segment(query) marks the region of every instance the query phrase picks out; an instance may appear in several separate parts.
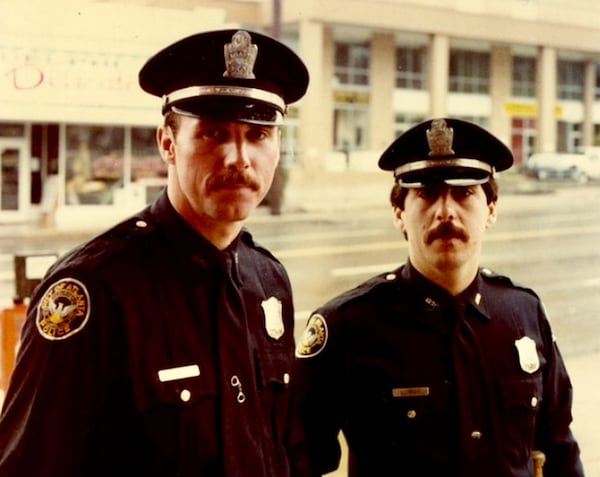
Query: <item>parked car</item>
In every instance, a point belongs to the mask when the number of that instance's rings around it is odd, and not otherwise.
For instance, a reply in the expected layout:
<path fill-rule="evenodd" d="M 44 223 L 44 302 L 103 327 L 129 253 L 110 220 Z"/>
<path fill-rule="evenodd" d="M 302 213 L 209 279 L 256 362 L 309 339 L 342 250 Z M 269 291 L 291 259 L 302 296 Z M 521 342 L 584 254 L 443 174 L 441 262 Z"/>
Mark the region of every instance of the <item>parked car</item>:
<path fill-rule="evenodd" d="M 600 179 L 600 148 L 596 147 L 584 148 L 581 153 L 535 153 L 525 162 L 524 169 L 526 173 L 540 180 L 569 180 L 581 183 L 586 183 L 592 179 Z"/>

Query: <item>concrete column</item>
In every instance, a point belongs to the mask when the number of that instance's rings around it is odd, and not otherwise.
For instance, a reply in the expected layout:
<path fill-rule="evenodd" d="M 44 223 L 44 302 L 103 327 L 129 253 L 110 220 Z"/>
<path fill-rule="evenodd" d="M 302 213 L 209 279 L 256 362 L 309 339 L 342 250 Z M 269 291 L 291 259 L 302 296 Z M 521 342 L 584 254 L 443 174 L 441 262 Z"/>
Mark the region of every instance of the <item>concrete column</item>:
<path fill-rule="evenodd" d="M 557 148 L 557 125 L 556 114 L 557 92 L 557 53 L 554 48 L 546 47 L 541 47 L 538 49 L 537 72 L 537 100 L 538 104 L 537 121 L 536 127 L 537 131 L 536 146 L 536 152 L 555 152 Z"/>
<path fill-rule="evenodd" d="M 449 71 L 450 49 L 449 36 L 438 34 L 432 34 L 430 37 L 429 50 L 429 92 L 430 100 L 429 113 L 430 117 L 441 117 L 447 115 L 447 99 L 449 83 Z"/>
<path fill-rule="evenodd" d="M 588 61 L 585 66 L 583 106 L 584 112 L 583 116 L 582 133 L 583 134 L 582 141 L 583 146 L 594 146 L 594 126 L 593 113 L 595 98 L 596 72 L 596 63 L 593 61 Z"/>
<path fill-rule="evenodd" d="M 333 121 L 333 104 L 331 87 L 333 75 L 333 41 L 331 37 L 331 32 L 326 32 L 323 25 L 309 20 L 302 20 L 300 24 L 299 45 L 299 54 L 307 66 L 310 76 L 310 84 L 306 95 L 301 101 L 299 111 L 300 124 L 299 133 L 299 142 L 303 169 L 307 174 L 317 173 L 323 169 L 323 161 L 327 152 L 331 149 Z"/>
<path fill-rule="evenodd" d="M 510 47 L 502 47 L 494 46 L 491 51 L 491 67 L 490 88 L 491 108 L 490 129 L 496 135 L 507 145 L 511 146 L 511 118 L 506 112 L 505 105 L 510 99 L 512 95 L 512 57 Z"/>
<path fill-rule="evenodd" d="M 383 151 L 392 140 L 394 133 L 394 115 L 393 100 L 395 85 L 395 71 L 396 67 L 395 46 L 395 38 L 392 34 L 374 33 L 371 40 L 370 87 L 369 120 L 369 127 L 370 149 Z"/>

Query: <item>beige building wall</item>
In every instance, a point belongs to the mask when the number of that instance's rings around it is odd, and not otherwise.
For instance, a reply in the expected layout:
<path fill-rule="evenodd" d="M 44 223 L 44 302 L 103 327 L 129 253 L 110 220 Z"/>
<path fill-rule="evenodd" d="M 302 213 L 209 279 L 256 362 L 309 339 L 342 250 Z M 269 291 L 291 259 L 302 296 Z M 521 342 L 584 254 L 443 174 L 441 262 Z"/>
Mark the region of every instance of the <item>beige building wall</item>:
<path fill-rule="evenodd" d="M 369 109 L 369 127 L 370 149 L 385 150 L 394 134 L 394 112 L 391 102 L 395 87 L 395 40 L 393 35 L 385 33 L 374 33 L 371 39 L 371 54 L 370 75 L 371 79 Z"/>
<path fill-rule="evenodd" d="M 556 104 L 557 82 L 557 54 L 556 49 L 549 47 L 540 47 L 538 52 L 537 85 L 538 110 L 537 119 L 537 131 L 536 152 L 554 152 L 556 147 Z"/>
<path fill-rule="evenodd" d="M 510 145 L 511 131 L 511 119 L 506 112 L 505 105 L 510 101 L 512 94 L 512 53 L 510 48 L 505 46 L 493 46 L 491 53 L 491 83 L 490 87 L 491 105 L 491 110 L 490 127 L 501 140 Z"/>

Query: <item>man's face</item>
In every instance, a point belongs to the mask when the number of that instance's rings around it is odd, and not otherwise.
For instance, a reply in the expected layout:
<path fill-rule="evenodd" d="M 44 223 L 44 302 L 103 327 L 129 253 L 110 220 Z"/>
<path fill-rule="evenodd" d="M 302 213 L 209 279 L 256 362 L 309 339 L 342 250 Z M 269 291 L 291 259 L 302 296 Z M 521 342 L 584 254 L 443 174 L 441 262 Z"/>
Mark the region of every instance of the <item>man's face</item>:
<path fill-rule="evenodd" d="M 496 215 L 496 203 L 487 204 L 486 195 L 481 185 L 471 186 L 451 186 L 439 184 L 409 190 L 404 203 L 404 211 L 394 207 L 395 219 L 400 229 L 406 235 L 409 245 L 409 257 L 414 266 L 426 276 L 437 275 L 456 270 L 464 266 L 476 267 L 479 263 L 483 236 L 486 229 L 495 223 Z"/>
<path fill-rule="evenodd" d="M 192 221 L 233 222 L 244 220 L 259 205 L 271 185 L 280 154 L 280 128 L 273 126 L 256 125 L 203 118 L 179 116 L 176 133 L 169 127 L 159 127 L 158 140 L 162 157 L 169 165 L 169 195 L 176 209 L 187 219 Z"/>

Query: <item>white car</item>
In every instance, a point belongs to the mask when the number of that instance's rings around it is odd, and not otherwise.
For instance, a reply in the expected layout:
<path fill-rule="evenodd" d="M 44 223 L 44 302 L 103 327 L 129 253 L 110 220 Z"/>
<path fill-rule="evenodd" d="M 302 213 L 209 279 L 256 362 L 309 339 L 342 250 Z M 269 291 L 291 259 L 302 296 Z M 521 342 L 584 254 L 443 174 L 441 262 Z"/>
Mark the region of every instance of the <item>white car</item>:
<path fill-rule="evenodd" d="M 532 155 L 525 163 L 525 171 L 529 174 L 541 180 L 571 180 L 581 183 L 585 183 L 592 179 L 600 179 L 600 148 L 596 147 L 584 148 L 583 153 L 537 153 Z"/>

